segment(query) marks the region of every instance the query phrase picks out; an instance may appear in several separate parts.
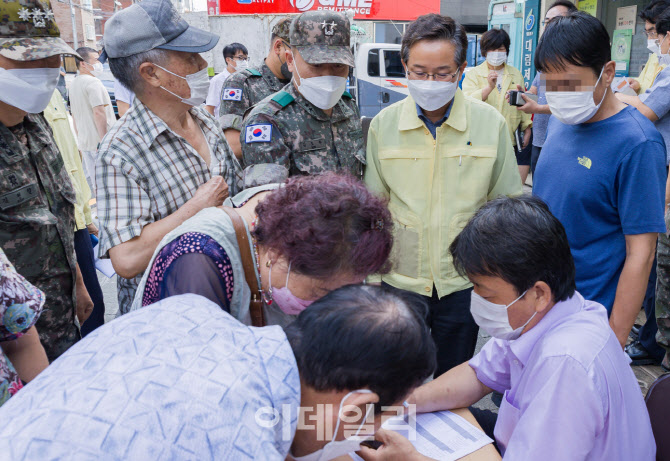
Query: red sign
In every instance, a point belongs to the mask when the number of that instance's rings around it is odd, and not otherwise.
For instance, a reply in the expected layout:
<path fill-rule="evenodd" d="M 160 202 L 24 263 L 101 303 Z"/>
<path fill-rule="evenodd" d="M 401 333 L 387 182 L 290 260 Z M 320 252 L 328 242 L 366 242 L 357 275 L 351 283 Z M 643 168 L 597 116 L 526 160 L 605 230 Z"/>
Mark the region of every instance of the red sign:
<path fill-rule="evenodd" d="M 423 14 L 440 12 L 440 0 L 219 0 L 219 14 L 272 14 L 299 13 L 311 10 L 330 10 L 343 13 L 351 8 L 355 13 L 355 19 L 396 20 L 412 20 Z"/>
<path fill-rule="evenodd" d="M 207 0 L 207 11 L 208 15 L 216 15 L 217 13 L 217 4 L 218 0 Z"/>

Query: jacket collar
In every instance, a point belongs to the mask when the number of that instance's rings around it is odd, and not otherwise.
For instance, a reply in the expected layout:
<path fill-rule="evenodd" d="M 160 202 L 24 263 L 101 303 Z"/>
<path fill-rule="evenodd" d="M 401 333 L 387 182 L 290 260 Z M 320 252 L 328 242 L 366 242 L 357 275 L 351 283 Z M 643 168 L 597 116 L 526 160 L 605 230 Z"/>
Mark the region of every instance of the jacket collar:
<path fill-rule="evenodd" d="M 442 126 L 448 125 L 458 131 L 466 131 L 467 125 L 465 101 L 465 97 L 459 87 L 451 103 L 452 105 L 449 116 Z M 409 94 L 406 99 L 402 101 L 402 108 L 399 120 L 399 130 L 403 131 L 421 128 L 423 123 L 417 114 L 416 103 Z"/>

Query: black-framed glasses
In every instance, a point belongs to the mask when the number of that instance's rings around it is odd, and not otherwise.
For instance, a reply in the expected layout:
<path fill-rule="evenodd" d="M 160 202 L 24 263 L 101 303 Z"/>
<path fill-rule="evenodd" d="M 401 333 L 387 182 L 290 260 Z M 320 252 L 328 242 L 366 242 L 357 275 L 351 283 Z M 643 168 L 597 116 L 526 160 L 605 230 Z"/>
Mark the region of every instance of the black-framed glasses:
<path fill-rule="evenodd" d="M 656 30 L 654 29 L 650 29 L 652 30 L 645 30 L 644 32 L 648 39 L 656 39 L 658 35 Z"/>
<path fill-rule="evenodd" d="M 442 73 L 430 74 L 425 72 L 415 71 L 411 71 L 407 70 L 408 78 L 410 74 L 415 76 L 416 80 L 421 80 L 425 81 L 432 77 L 435 81 L 448 82 L 452 81 L 459 72 L 451 73 Z"/>

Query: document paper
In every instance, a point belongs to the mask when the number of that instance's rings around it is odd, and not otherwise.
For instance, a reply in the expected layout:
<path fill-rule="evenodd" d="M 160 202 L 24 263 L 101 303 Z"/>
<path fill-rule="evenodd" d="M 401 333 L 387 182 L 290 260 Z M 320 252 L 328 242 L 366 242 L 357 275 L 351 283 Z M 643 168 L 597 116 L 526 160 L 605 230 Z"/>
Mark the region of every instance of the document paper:
<path fill-rule="evenodd" d="M 383 427 L 397 432 L 410 439 L 417 450 L 425 456 L 442 461 L 455 461 L 493 442 L 486 434 L 461 417 L 449 411 L 439 411 L 441 412 L 428 413 L 416 415 L 416 424 L 415 439 L 411 440 L 411 429 L 412 423 L 407 423 L 400 418 L 393 418 L 388 420 Z M 353 453 L 352 458 L 357 461 L 363 460 Z"/>

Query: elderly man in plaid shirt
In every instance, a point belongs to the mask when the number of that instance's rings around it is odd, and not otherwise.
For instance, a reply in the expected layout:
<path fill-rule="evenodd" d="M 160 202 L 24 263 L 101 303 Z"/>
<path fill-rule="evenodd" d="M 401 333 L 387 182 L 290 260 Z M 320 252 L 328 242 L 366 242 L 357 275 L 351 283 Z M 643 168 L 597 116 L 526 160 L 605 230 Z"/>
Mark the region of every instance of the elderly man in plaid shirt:
<path fill-rule="evenodd" d="M 209 84 L 206 61 L 197 54 L 212 49 L 218 42 L 218 36 L 190 26 L 178 14 L 169 0 L 145 0 L 115 14 L 107 23 L 104 36 L 105 53 L 114 76 L 137 96 L 131 108 L 106 135 L 99 146 L 96 166 L 97 204 L 100 221 L 100 257 L 110 257 L 118 276 L 119 314 L 127 313 L 138 284 L 158 244 L 165 235 L 204 208 L 221 205 L 225 198 L 238 192 L 242 181 L 241 167 L 224 138 L 218 122 L 199 106 L 204 102 Z"/>

